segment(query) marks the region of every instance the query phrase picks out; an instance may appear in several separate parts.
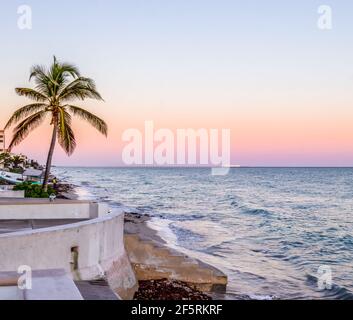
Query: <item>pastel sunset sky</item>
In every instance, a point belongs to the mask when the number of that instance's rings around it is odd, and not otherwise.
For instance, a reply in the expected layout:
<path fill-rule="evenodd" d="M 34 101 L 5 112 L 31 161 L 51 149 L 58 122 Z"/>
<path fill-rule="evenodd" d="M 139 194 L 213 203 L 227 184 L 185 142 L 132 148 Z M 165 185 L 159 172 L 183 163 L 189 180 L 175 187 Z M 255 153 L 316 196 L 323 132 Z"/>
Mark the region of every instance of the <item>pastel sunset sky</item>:
<path fill-rule="evenodd" d="M 109 126 L 109 138 L 101 137 L 94 129 L 78 120 L 74 122 L 78 145 L 75 154 L 69 158 L 57 147 L 55 157 L 55 165 L 110 166 L 121 166 L 122 132 L 130 128 L 143 128 L 145 120 L 153 120 L 157 128 L 231 128 L 232 138 L 232 163 L 247 166 L 353 166 L 353 2 L 349 0 L 331 0 L 326 2 L 310 0 L 251 0 L 247 1 L 225 0 L 70 0 L 53 1 L 29 0 L 25 2 L 33 11 L 33 30 L 20 30 L 17 26 L 17 9 L 24 1 L 2 0 L 0 6 L 0 57 L 1 63 L 0 86 L 0 127 L 4 126 L 14 110 L 29 101 L 15 95 L 14 87 L 32 86 L 28 81 L 30 67 L 35 64 L 50 64 L 54 53 L 60 60 L 75 63 L 84 75 L 94 79 L 106 102 L 89 101 L 77 103 L 105 119 Z M 50 143 L 50 128 L 49 123 L 35 130 L 14 152 L 21 152 L 43 163 Z M 320 30 L 317 26 L 318 6 L 329 3 L 333 11 L 333 30 Z"/>

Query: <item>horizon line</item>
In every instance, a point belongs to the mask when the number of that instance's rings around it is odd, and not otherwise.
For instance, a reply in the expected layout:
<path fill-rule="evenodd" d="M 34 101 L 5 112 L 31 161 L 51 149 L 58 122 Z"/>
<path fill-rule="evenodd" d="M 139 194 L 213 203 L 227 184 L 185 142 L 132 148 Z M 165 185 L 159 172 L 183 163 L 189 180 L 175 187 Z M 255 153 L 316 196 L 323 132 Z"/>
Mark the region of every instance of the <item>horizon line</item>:
<path fill-rule="evenodd" d="M 274 169 L 279 168 L 298 169 L 303 168 L 303 169 L 307 168 L 308 169 L 313 168 L 313 169 L 317 168 L 330 169 L 330 168 L 335 169 L 344 168 L 353 169 L 353 165 L 351 166 L 237 166 L 223 167 L 201 166 L 102 166 L 96 165 L 98 166 L 90 165 L 86 166 L 74 165 L 53 165 L 53 167 L 62 168 L 108 168 L 131 169 L 206 169 L 225 168 L 233 169 L 262 168 L 267 169 L 265 168 Z"/>

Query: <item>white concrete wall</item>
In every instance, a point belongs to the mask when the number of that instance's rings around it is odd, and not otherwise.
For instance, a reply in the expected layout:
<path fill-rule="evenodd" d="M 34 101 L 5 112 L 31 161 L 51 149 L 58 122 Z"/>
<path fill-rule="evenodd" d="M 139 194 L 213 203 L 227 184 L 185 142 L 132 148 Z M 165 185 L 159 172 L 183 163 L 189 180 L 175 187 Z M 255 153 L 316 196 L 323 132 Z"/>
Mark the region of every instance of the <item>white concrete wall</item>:
<path fill-rule="evenodd" d="M 22 199 L 20 198 L 25 198 L 25 191 L 19 190 L 21 191 L 4 190 L 0 190 L 0 198 L 17 198 Z"/>
<path fill-rule="evenodd" d="M 91 280 L 99 277 L 105 272 L 109 273 L 114 268 L 114 289 L 124 298 L 124 292 L 132 287 L 136 285 L 136 280 L 125 251 L 123 239 L 124 214 L 120 212 L 116 212 L 111 215 L 79 223 L 51 228 L 6 234 L 0 235 L 0 271 L 10 271 L 17 270 L 20 265 L 29 265 L 33 270 L 42 269 L 63 269 L 76 280 Z M 78 270 L 72 272 L 72 259 L 71 248 L 78 247 Z M 114 265 L 124 265 L 119 270 L 115 270 Z M 125 296 L 125 298 L 132 298 L 129 296 Z"/>
<path fill-rule="evenodd" d="M 89 219 L 103 216 L 108 213 L 108 208 L 106 204 L 100 204 L 91 202 L 69 201 L 71 202 L 65 201 L 64 202 L 58 201 L 51 202 L 48 200 L 41 200 L 36 203 L 35 200 L 31 202 L 28 201 L 22 202 L 11 202 L 1 205 L 0 206 L 0 220 L 35 220 L 66 219 Z"/>
<path fill-rule="evenodd" d="M 12 185 L 0 185 L 0 191 L 5 190 L 13 190 L 14 186 Z"/>
<path fill-rule="evenodd" d="M 86 222 L 43 229 L 0 235 L 0 271 L 7 271 L 15 270 L 22 265 L 29 265 L 33 270 L 40 269 L 63 269 L 70 273 L 71 271 L 71 248 L 75 247 L 79 247 L 79 268 L 75 278 L 84 280 L 100 273 L 99 265 L 103 265 L 124 254 L 123 233 L 123 214 L 116 214 L 108 217 L 91 220 Z"/>

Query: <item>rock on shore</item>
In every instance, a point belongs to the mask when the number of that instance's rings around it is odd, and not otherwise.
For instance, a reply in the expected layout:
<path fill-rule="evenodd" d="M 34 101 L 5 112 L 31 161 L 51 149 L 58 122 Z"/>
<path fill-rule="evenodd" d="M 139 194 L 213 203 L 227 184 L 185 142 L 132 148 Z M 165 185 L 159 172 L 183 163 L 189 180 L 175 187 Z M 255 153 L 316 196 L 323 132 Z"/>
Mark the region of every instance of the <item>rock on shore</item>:
<path fill-rule="evenodd" d="M 193 300 L 197 301 L 204 300 L 211 300 L 213 299 L 209 296 L 183 282 L 179 281 L 164 279 L 159 280 L 139 281 L 139 290 L 135 295 L 134 300 L 140 300 L 138 301 L 149 300 L 165 300 L 170 301 Z"/>

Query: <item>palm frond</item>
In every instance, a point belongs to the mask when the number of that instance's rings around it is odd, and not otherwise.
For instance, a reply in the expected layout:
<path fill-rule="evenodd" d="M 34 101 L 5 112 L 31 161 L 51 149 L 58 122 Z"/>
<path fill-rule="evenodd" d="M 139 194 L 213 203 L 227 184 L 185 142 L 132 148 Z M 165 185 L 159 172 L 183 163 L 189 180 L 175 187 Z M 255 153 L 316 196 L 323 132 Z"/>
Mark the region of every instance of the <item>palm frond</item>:
<path fill-rule="evenodd" d="M 10 150 L 15 146 L 22 142 L 29 134 L 32 130 L 38 127 L 44 120 L 46 115 L 46 111 L 41 111 L 37 113 L 34 113 L 36 114 L 30 116 L 19 124 L 17 126 L 14 131 L 14 134 L 11 142 L 9 146 L 9 150 Z"/>
<path fill-rule="evenodd" d="M 56 57 L 55 55 L 54 57 L 54 61 L 51 68 L 51 74 L 53 75 L 53 79 L 55 79 L 59 76 L 62 75 L 66 76 L 69 75 L 73 78 L 77 78 L 80 77 L 80 72 L 77 66 L 74 65 L 66 62 L 64 63 L 60 63 Z"/>
<path fill-rule="evenodd" d="M 55 57 L 53 63 L 48 70 L 44 66 L 36 65 L 32 67 L 30 75 L 30 80 L 34 79 L 36 86 L 36 90 L 45 95 L 51 97 L 55 97 L 58 93 L 64 87 L 68 84 L 70 80 L 69 78 L 73 79 L 78 78 L 80 74 L 78 68 L 71 64 L 65 63 L 61 64 Z"/>
<path fill-rule="evenodd" d="M 62 70 L 60 65 L 54 57 L 54 62 L 50 68 L 48 74 L 48 76 L 50 80 L 56 87 L 56 93 L 65 82 L 66 77 L 63 71 Z"/>
<path fill-rule="evenodd" d="M 79 70 L 75 65 L 67 63 L 62 63 L 60 66 L 62 74 L 66 75 L 70 75 L 73 78 L 79 78 L 81 75 Z"/>
<path fill-rule="evenodd" d="M 31 71 L 30 80 L 34 79 L 35 85 L 35 89 L 48 97 L 52 97 L 55 93 L 54 89 L 56 84 L 55 84 L 50 76 L 50 72 L 43 66 L 37 65 L 32 67 Z"/>
<path fill-rule="evenodd" d="M 54 85 L 53 95 L 57 95 L 70 81 L 70 80 L 78 78 L 80 75 L 80 73 L 77 67 L 71 64 L 67 63 L 61 63 L 57 60 L 55 56 L 54 57 L 54 61 L 48 73 L 48 76 Z"/>
<path fill-rule="evenodd" d="M 14 124 L 23 119 L 31 115 L 36 112 L 40 111 L 44 111 L 48 106 L 47 104 L 39 103 L 35 104 L 33 104 L 27 105 L 17 110 L 12 116 L 7 123 L 5 127 L 5 130 L 9 128 Z"/>
<path fill-rule="evenodd" d="M 34 78 L 43 78 L 47 77 L 47 71 L 45 66 L 37 65 L 36 65 L 31 68 L 29 80 L 31 81 Z"/>
<path fill-rule="evenodd" d="M 70 112 L 74 115 L 79 117 L 84 120 L 88 122 L 101 133 L 106 136 L 108 135 L 108 127 L 104 120 L 101 119 L 88 111 L 76 106 L 70 105 L 66 106 Z"/>
<path fill-rule="evenodd" d="M 89 78 L 80 77 L 68 84 L 59 94 L 59 99 L 62 101 L 67 101 L 76 99 L 83 100 L 89 98 L 99 100 L 103 100 L 102 96 L 98 92 L 96 88 L 95 82 Z"/>
<path fill-rule="evenodd" d="M 18 95 L 20 96 L 24 96 L 30 99 L 34 100 L 38 102 L 44 102 L 48 101 L 48 98 L 42 93 L 36 90 L 28 88 L 16 88 L 15 90 Z"/>
<path fill-rule="evenodd" d="M 66 112 L 63 108 L 59 108 L 58 127 L 58 141 L 61 146 L 66 153 L 70 156 L 74 151 L 76 147 L 76 142 L 75 137 L 73 131 L 71 127 L 71 118 L 70 114 Z"/>

